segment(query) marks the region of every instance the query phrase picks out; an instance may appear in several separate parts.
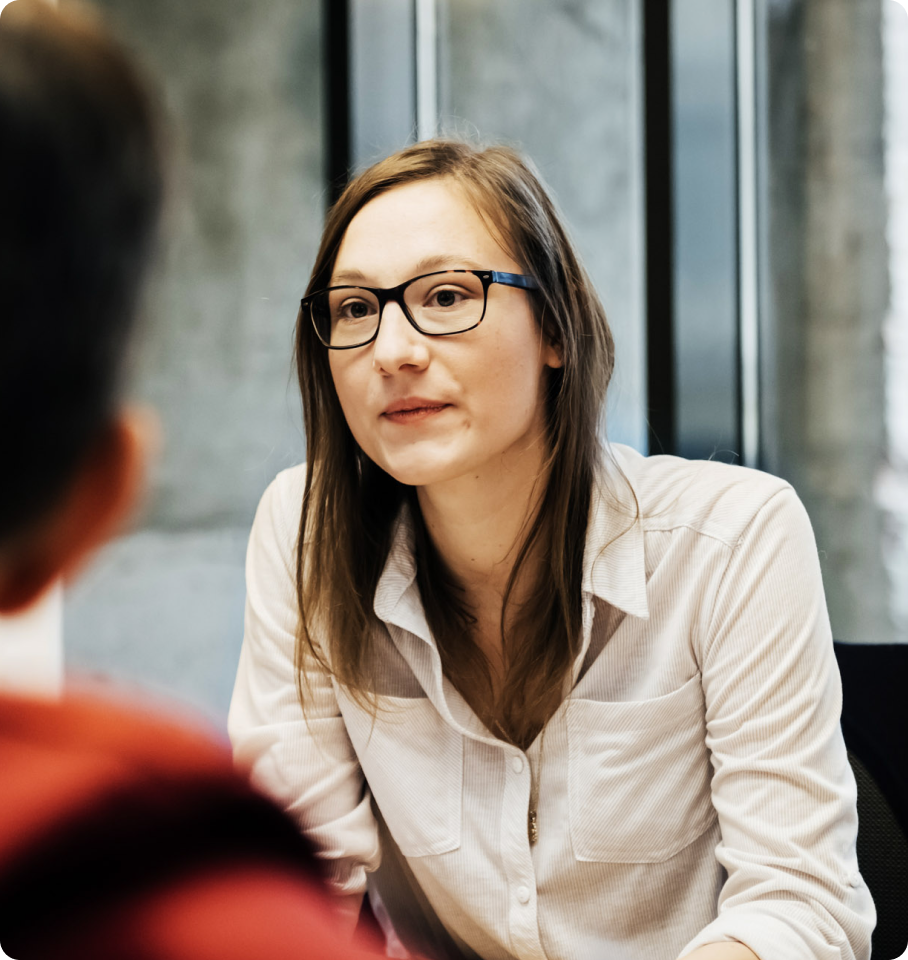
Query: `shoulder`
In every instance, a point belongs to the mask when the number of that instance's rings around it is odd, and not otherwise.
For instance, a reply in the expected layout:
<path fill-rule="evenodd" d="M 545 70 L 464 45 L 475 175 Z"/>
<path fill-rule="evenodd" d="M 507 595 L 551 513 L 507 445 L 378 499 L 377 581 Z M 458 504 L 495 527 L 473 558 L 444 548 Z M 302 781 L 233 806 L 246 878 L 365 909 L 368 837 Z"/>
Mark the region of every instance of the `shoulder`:
<path fill-rule="evenodd" d="M 281 554 L 294 553 L 299 530 L 306 479 L 306 463 L 282 470 L 271 482 L 264 492 L 257 507 L 250 537 L 250 547 L 253 552 L 276 544 Z"/>
<path fill-rule="evenodd" d="M 94 697 L 66 696 L 60 703 L 6 695 L 0 697 L 0 758 L 8 785 L 4 795 L 4 815 L 0 829 L 0 890 L 8 889 L 21 870 L 46 861 L 48 838 L 58 837 L 68 852 L 78 859 L 82 836 L 97 844 L 104 828 L 114 832 L 123 822 L 113 810 L 134 793 L 145 800 L 155 796 L 185 797 L 204 784 L 232 784 L 235 779 L 227 746 L 213 741 L 199 729 L 178 726 L 155 715 L 153 711 L 140 711 Z"/>
<path fill-rule="evenodd" d="M 257 513 L 267 511 L 272 514 L 287 515 L 298 525 L 303 496 L 305 489 L 307 466 L 305 462 L 286 469 L 277 474 L 267 487 L 261 498 Z"/>
<path fill-rule="evenodd" d="M 784 480 L 758 470 L 712 461 L 696 461 L 664 455 L 645 457 L 627 446 L 615 444 L 610 447 L 615 464 L 630 484 L 639 506 L 639 517 L 645 531 L 667 531 L 684 528 L 734 546 L 769 505 L 773 506 L 772 514 L 804 511 L 790 484 Z"/>
<path fill-rule="evenodd" d="M 146 773 L 158 771 L 179 776 L 197 773 L 207 776 L 223 774 L 232 778 L 231 760 L 227 745 L 211 738 L 209 733 L 200 727 L 175 723 L 149 707 L 141 709 L 125 704 L 126 692 L 118 692 L 109 699 L 79 694 L 68 695 L 58 702 L 6 695 L 0 696 L 0 747 L 6 756 L 5 765 L 14 761 L 20 750 L 37 759 L 43 756 L 49 764 L 71 755 L 79 760 L 84 770 L 95 764 L 99 773 L 110 773 L 115 764 L 118 777 L 129 769 Z"/>
<path fill-rule="evenodd" d="M 148 708 L 141 710 L 96 697 L 69 696 L 59 703 L 3 695 L 0 699 L 0 757 L 6 777 L 3 820 L 0 826 L 0 895 L 10 909 L 3 919 L 3 944 L 17 956 L 31 956 L 28 948 L 52 930 L 81 938 L 91 934 L 80 911 L 87 897 L 100 933 L 111 930 L 107 922 L 119 904 L 143 905 L 150 882 L 165 895 L 176 894 L 186 907 L 204 900 L 223 917 L 236 911 L 249 927 L 269 914 L 256 915 L 240 894 L 233 896 L 223 889 L 202 892 L 189 903 L 181 886 L 185 878 L 244 877 L 249 863 L 261 866 L 261 877 L 288 877 L 299 887 L 293 894 L 300 908 L 300 892 L 307 896 L 316 873 L 312 851 L 287 818 L 234 771 L 228 747 L 201 729 L 178 724 Z M 108 950 L 79 952 L 72 940 L 68 945 L 78 955 L 123 956 L 133 951 L 112 949 Z M 177 957 L 197 953 L 153 949 L 143 942 L 142 955 Z M 219 942 L 212 925 L 194 937 L 198 947 Z M 122 947 L 123 929 L 113 938 Z M 242 955 L 227 948 L 220 956 Z M 146 933 L 158 937 L 154 924 Z"/>

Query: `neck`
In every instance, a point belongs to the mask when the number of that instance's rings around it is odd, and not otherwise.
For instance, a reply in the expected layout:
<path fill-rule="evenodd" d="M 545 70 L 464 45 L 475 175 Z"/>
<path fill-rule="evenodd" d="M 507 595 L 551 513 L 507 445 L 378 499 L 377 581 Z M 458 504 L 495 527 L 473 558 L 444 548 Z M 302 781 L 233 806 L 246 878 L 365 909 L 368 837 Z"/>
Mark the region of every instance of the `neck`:
<path fill-rule="evenodd" d="M 418 488 L 418 501 L 429 535 L 448 568 L 466 592 L 468 603 L 480 617 L 500 618 L 501 604 L 516 559 L 528 531 L 535 517 L 547 478 L 544 466 L 544 449 L 534 446 L 506 464 L 493 464 L 483 471 L 440 484 Z M 520 584 L 513 599 L 520 601 Z"/>

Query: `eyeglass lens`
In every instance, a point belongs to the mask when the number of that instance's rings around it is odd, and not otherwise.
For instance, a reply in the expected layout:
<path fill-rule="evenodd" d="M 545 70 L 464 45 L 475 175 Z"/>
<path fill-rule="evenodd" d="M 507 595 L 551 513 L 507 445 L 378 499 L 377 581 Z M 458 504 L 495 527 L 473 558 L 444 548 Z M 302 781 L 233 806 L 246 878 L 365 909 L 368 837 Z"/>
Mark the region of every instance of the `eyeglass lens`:
<path fill-rule="evenodd" d="M 485 304 L 485 289 L 479 277 L 469 273 L 452 272 L 435 274 L 418 279 L 405 288 L 403 298 L 408 311 L 419 329 L 426 334 L 452 334 L 467 330 L 480 322 Z M 376 332 L 380 317 L 380 304 L 376 295 L 367 289 L 354 287 L 328 289 L 311 301 L 312 316 L 320 336 L 333 347 L 354 346 L 368 342 Z"/>

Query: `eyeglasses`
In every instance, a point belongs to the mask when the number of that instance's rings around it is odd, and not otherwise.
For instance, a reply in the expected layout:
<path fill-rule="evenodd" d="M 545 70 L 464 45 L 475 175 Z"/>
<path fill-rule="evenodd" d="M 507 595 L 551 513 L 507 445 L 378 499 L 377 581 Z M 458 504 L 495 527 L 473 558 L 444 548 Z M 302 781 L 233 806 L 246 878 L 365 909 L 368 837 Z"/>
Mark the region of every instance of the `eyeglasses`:
<path fill-rule="evenodd" d="M 368 344 L 377 337 L 384 307 L 390 301 L 397 302 L 410 324 L 425 336 L 448 336 L 465 332 L 478 326 L 484 318 L 489 286 L 494 283 L 530 290 L 539 289 L 538 282 L 531 276 L 494 271 L 456 269 L 435 272 L 415 277 L 393 288 L 386 289 L 356 286 L 336 286 L 317 291 L 302 299 L 301 307 L 310 317 L 319 340 L 330 349 L 350 349 Z"/>

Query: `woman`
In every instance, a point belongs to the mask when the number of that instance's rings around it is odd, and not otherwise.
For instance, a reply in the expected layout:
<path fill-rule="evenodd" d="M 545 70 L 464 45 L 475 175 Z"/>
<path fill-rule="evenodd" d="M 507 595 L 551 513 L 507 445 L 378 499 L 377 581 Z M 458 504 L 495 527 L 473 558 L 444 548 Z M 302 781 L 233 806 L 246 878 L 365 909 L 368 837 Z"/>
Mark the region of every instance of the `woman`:
<path fill-rule="evenodd" d="M 332 867 L 336 891 L 358 903 L 367 875 L 404 941 L 431 953 L 499 958 L 853 958 L 868 956 L 873 908 L 855 862 L 855 789 L 838 726 L 840 695 L 813 536 L 803 510 L 787 483 L 750 470 L 600 447 L 599 423 L 613 362 L 613 342 L 601 305 L 542 186 L 528 166 L 509 150 L 433 140 L 379 162 L 352 182 L 330 213 L 298 323 L 297 357 L 308 445 L 308 465 L 283 472 L 263 496 L 250 541 L 246 631 L 229 723 L 237 758 L 292 814 Z"/>

